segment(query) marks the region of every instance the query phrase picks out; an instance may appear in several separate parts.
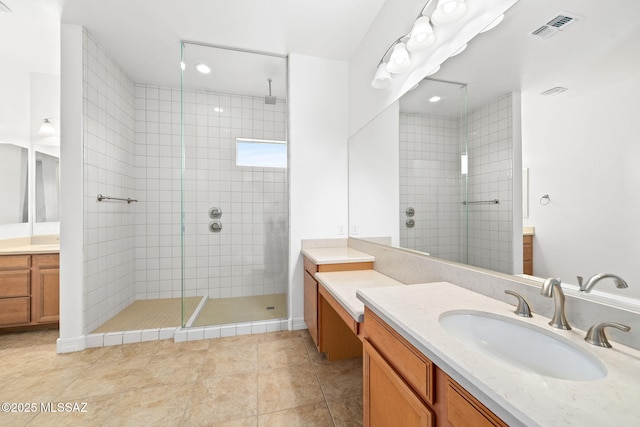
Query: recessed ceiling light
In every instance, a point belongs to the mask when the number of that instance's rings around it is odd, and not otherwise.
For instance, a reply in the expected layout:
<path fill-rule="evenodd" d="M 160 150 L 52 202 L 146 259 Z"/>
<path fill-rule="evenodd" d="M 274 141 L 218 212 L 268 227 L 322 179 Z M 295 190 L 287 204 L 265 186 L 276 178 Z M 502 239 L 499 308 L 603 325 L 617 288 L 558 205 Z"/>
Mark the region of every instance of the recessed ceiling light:
<path fill-rule="evenodd" d="M 195 65 L 196 70 L 203 74 L 208 74 L 211 72 L 211 68 L 205 64 L 201 63 Z"/>
<path fill-rule="evenodd" d="M 441 99 L 441 97 L 439 96 L 434 96 L 430 98 L 429 97 L 429 102 L 435 103 L 436 102 L 440 101 Z"/>
<path fill-rule="evenodd" d="M 215 107 L 214 110 L 215 112 L 220 113 L 224 112 L 224 109 L 223 109 L 219 107 Z"/>

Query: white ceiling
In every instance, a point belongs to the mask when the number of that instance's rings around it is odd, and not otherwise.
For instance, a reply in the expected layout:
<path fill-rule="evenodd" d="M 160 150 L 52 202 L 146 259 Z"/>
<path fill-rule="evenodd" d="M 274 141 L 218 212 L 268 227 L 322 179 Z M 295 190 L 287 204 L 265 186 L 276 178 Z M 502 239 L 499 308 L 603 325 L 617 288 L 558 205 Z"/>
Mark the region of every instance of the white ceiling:
<path fill-rule="evenodd" d="M 180 41 L 190 41 L 283 55 L 293 52 L 312 56 L 348 60 L 354 53 L 385 0 L 327 0 L 317 1 L 283 0 L 260 1 L 252 0 L 191 0 L 187 1 L 169 0 L 65 0 L 62 16 L 63 22 L 82 24 L 112 56 L 135 82 L 176 86 L 176 68 L 180 55 Z M 263 96 L 267 93 L 267 76 L 262 67 L 256 68 L 240 60 L 237 67 L 246 75 L 248 70 L 255 69 L 254 90 L 246 87 L 244 93 Z M 238 93 L 234 88 L 228 93 Z M 274 91 L 277 86 L 274 78 Z"/>
<path fill-rule="evenodd" d="M 521 0 L 508 11 L 504 20 L 498 27 L 477 37 L 462 54 L 448 60 L 432 78 L 468 83 L 468 97 L 470 110 L 510 91 L 533 91 L 539 93 L 556 86 L 564 86 L 570 90 L 559 96 L 579 96 L 608 80 L 620 80 L 640 73 L 640 0 L 617 0 L 613 2 L 604 2 L 600 0 Z M 436 114 L 435 107 L 449 116 L 459 110 L 457 103 L 449 106 L 444 102 L 434 105 L 424 101 L 432 95 L 431 91 L 424 92 L 422 83 L 419 88 L 406 95 L 409 110 L 415 112 L 421 104 L 423 114 Z M 561 12 L 579 16 L 579 20 L 548 40 L 535 37 L 529 34 Z"/>
<path fill-rule="evenodd" d="M 55 74 L 59 73 L 59 20 L 84 25 L 135 82 L 175 86 L 179 83 L 176 68 L 180 54 L 180 39 L 284 55 L 291 52 L 343 60 L 350 59 L 385 0 L 326 0 L 322 1 L 280 0 L 265 1 L 249 0 L 224 1 L 220 0 L 3 0 L 14 12 L 10 14 L 0 13 L 0 61 L 28 71 Z M 566 86 L 570 90 L 561 96 L 572 96 L 588 90 L 604 79 L 617 80 L 640 73 L 640 0 L 615 0 L 615 7 L 599 0 L 521 0 L 509 10 L 503 23 L 495 29 L 474 39 L 465 52 L 447 61 L 433 78 L 468 84 L 469 107 L 473 108 L 510 91 L 543 91 L 555 86 Z M 261 65 L 237 60 L 240 69 L 224 71 L 247 87 L 236 89 L 219 74 L 212 80 L 228 89 L 223 91 L 263 96 L 268 93 L 266 78 L 274 78 L 273 93 L 283 98 L 285 87 L 274 75 L 282 75 L 282 69 L 275 66 L 273 57 L 264 57 L 268 61 Z M 580 20 L 548 40 L 534 38 L 529 33 L 561 11 L 577 14 Z M 418 103 L 430 96 L 417 89 L 410 95 L 418 98 Z M 211 84 L 194 80 L 195 87 Z"/>

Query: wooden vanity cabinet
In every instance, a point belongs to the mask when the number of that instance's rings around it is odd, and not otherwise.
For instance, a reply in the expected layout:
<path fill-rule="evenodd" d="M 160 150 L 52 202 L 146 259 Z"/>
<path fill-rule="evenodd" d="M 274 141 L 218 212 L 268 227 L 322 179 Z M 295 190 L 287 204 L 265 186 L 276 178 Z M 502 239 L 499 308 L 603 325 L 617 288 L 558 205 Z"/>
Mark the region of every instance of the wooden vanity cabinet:
<path fill-rule="evenodd" d="M 334 360 L 360 356 L 362 351 L 361 343 L 357 336 L 357 326 L 354 334 L 353 326 L 349 326 L 339 312 L 334 309 L 336 305 L 330 295 L 325 298 L 321 294 L 321 288 L 314 276 L 316 272 L 324 272 L 368 270 L 373 268 L 373 262 L 362 262 L 327 264 L 316 264 L 308 258 L 304 256 L 304 319 L 310 334 L 319 352 L 326 352 L 329 360 Z M 330 331 L 330 333 L 323 333 L 323 330 Z"/>
<path fill-rule="evenodd" d="M 529 275 L 533 275 L 533 235 L 523 235 L 523 273 Z"/>
<path fill-rule="evenodd" d="M 0 255 L 0 328 L 17 327 L 55 323 L 59 322 L 59 254 L 31 255 Z"/>
<path fill-rule="evenodd" d="M 31 322 L 40 324 L 45 323 L 55 323 L 59 321 L 59 254 L 32 255 L 32 268 L 31 272 L 32 286 L 31 299 L 32 297 L 31 314 Z"/>
<path fill-rule="evenodd" d="M 396 331 L 365 307 L 363 369 L 363 418 L 365 426 L 393 426 L 476 427 L 493 426 L 508 427 L 505 423 L 456 382 L 434 364 Z"/>

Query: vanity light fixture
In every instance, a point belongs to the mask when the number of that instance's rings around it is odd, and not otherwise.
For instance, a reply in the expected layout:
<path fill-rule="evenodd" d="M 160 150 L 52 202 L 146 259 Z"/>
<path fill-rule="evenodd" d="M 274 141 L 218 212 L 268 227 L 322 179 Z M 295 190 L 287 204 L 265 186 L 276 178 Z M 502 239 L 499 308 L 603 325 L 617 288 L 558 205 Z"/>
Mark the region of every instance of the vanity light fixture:
<path fill-rule="evenodd" d="M 203 63 L 199 63 L 195 65 L 196 70 L 201 73 L 204 74 L 208 74 L 211 72 L 211 68 L 207 65 Z"/>
<path fill-rule="evenodd" d="M 426 67 L 431 64 L 429 76 L 439 71 L 441 64 L 449 58 L 462 52 L 472 38 L 497 26 L 504 18 L 504 12 L 519 0 L 427 0 L 408 33 L 399 37 L 388 48 L 378 63 L 371 85 L 377 89 L 389 88 L 393 83 L 393 75 L 402 73 L 418 67 Z"/>
<path fill-rule="evenodd" d="M 444 25 L 452 23 L 460 19 L 466 13 L 467 7 L 465 0 L 439 0 L 438 5 L 432 15 L 432 20 L 435 25 Z"/>
<path fill-rule="evenodd" d="M 52 123 L 50 122 L 49 118 L 44 118 L 41 126 L 38 132 L 38 134 L 46 136 L 54 135 L 56 132 L 56 130 Z"/>

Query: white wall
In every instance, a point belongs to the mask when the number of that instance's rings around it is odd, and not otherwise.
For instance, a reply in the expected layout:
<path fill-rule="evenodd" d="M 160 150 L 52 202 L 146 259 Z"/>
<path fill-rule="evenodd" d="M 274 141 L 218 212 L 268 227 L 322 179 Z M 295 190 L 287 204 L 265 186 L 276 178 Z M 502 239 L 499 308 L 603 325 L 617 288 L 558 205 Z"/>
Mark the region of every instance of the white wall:
<path fill-rule="evenodd" d="M 82 27 L 75 25 L 61 24 L 61 136 L 65 142 L 61 147 L 61 187 L 65 191 L 61 191 L 60 234 L 60 337 L 57 343 L 57 351 L 63 353 L 85 349 L 84 332 L 84 315 L 83 206 L 83 98 Z"/>
<path fill-rule="evenodd" d="M 391 244 L 399 245 L 399 229 L 397 225 L 400 217 L 398 208 L 400 195 L 399 170 L 399 103 L 395 102 L 365 127 L 349 139 L 349 235 L 355 237 L 391 237 Z"/>
<path fill-rule="evenodd" d="M 580 93 L 570 91 L 551 97 L 541 96 L 537 93 L 526 92 L 522 93 L 523 155 L 523 168 L 529 168 L 530 215 L 526 225 L 535 225 L 534 250 L 534 275 L 542 277 L 561 277 L 565 282 L 576 283 L 575 275 L 586 276 L 607 272 L 618 274 L 629 281 L 629 288 L 622 291 L 616 290 L 611 281 L 604 281 L 597 286 L 599 290 L 611 291 L 621 296 L 640 297 L 640 287 L 636 281 L 640 276 L 640 264 L 634 259 L 640 252 L 640 236 L 638 222 L 640 214 L 640 145 L 637 138 L 640 107 L 637 96 L 640 91 L 640 74 L 626 80 L 610 82 Z M 551 201 L 543 207 L 538 199 L 548 193 Z"/>
<path fill-rule="evenodd" d="M 290 261 L 289 265 L 290 279 L 290 313 L 294 328 L 304 328 L 303 315 L 303 264 L 300 252 L 302 239 L 346 237 L 348 218 L 348 71 L 346 62 L 318 58 L 292 53 L 289 58 L 289 95 L 290 117 L 289 147 L 290 217 Z"/>

